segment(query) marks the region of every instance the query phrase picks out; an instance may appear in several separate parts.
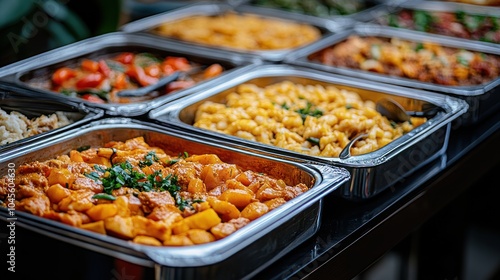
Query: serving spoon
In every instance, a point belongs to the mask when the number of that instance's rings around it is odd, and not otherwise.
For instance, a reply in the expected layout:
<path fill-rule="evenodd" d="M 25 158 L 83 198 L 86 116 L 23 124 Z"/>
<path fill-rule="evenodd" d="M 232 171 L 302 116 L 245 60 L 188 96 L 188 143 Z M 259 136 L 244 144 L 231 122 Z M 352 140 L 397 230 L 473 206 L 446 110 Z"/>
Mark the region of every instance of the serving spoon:
<path fill-rule="evenodd" d="M 136 89 L 119 91 L 116 96 L 123 97 L 138 97 L 143 96 L 149 93 L 178 79 L 180 75 L 180 71 L 175 71 L 175 72 L 158 80 L 158 82 L 147 86 Z"/>
<path fill-rule="evenodd" d="M 438 107 L 433 105 L 427 106 L 423 106 L 423 111 L 408 111 L 403 108 L 399 103 L 392 99 L 388 98 L 381 98 L 376 103 L 376 109 L 381 115 L 385 116 L 390 120 L 398 122 L 410 121 L 410 117 L 428 117 L 435 116 L 441 109 Z M 364 133 L 360 133 L 352 139 L 349 142 L 342 150 L 339 155 L 339 159 L 345 159 L 351 156 L 350 150 L 354 143 L 359 140 L 368 137 L 368 134 Z"/>

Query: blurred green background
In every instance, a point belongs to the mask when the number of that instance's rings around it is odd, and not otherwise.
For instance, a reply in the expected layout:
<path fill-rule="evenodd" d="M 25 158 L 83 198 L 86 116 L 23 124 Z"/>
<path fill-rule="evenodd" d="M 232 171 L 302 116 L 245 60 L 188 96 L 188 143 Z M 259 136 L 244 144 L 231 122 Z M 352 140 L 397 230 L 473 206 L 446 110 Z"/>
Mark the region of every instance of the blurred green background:
<path fill-rule="evenodd" d="M 117 30 L 123 17 L 123 0 L 18 0 L 0 0 L 0 67 L 11 63 L 43 52 L 64 45 L 90 37 Z"/>

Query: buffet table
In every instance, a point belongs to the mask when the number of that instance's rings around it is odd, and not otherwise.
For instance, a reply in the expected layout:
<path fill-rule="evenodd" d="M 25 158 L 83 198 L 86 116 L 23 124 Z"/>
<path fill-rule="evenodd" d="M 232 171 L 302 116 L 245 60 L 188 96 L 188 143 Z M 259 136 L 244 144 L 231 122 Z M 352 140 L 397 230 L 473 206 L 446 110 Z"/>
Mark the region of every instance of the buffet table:
<path fill-rule="evenodd" d="M 401 276 L 412 273 L 420 279 L 461 279 L 464 251 L 464 240 L 468 219 L 471 215 L 469 205 L 472 199 L 469 195 L 485 176 L 491 176 L 495 168 L 500 166 L 500 149 L 497 144 L 500 140 L 500 114 L 494 111 L 490 116 L 472 124 L 462 125 L 460 117 L 452 123 L 446 152 L 401 179 L 394 185 L 373 197 L 361 200 L 348 200 L 333 192 L 321 200 L 321 223 L 317 233 L 283 256 L 276 252 L 276 259 L 260 267 L 247 279 L 352 279 L 361 274 L 383 257 L 386 253 L 396 250 L 402 260 L 417 257 L 410 262 L 403 261 L 399 269 Z M 23 225 L 22 219 L 11 229 L 5 220 L 0 220 L 0 252 L 15 253 L 15 262 L 8 267 L 15 267 L 15 272 L 0 279 L 106 279 L 180 279 L 189 274 L 163 273 L 161 265 L 137 258 L 118 252 L 114 255 L 104 254 L 99 242 L 92 241 L 84 246 L 78 246 L 71 242 L 71 235 L 60 235 L 53 231 L 46 231 L 42 234 Z M 157 39 L 143 43 L 143 38 L 134 34 L 115 33 L 89 39 L 80 48 L 92 53 L 103 46 L 116 48 L 119 43 L 137 45 L 144 48 L 161 45 Z M 141 107 L 125 106 L 119 107 L 102 105 L 96 107 L 107 109 L 107 116 L 126 116 L 138 121 L 153 122 L 159 120 L 146 115 L 159 104 L 149 103 Z M 205 54 L 214 60 L 222 60 L 228 69 L 235 67 L 234 76 L 248 72 L 246 63 L 254 60 L 246 57 L 226 60 L 225 53 L 215 51 Z M 70 52 L 48 52 L 46 60 L 38 58 L 37 62 L 47 63 L 51 57 L 63 60 L 74 55 Z M 6 73 L 16 78 L 19 72 L 31 70 L 25 65 Z M 276 62 L 282 60 L 286 53 L 280 53 L 264 58 Z M 172 46 L 162 47 L 164 51 L 173 51 L 182 47 L 172 42 Z M 4 264 L 9 261 L 9 255 L 2 253 L 0 259 Z M 194 48 L 187 52 L 194 57 L 200 53 Z M 15 251 L 9 249 L 11 239 L 15 240 Z M 205 279 L 215 279 L 214 275 L 206 275 Z M 272 239 L 268 248 L 274 248 Z M 7 272 L 3 268 L 1 276 Z"/>
<path fill-rule="evenodd" d="M 251 279 L 351 279 L 362 272 L 388 252 L 397 246 L 409 236 L 418 233 L 420 237 L 419 246 L 420 258 L 426 260 L 419 268 L 419 274 L 423 279 L 427 275 L 448 277 L 460 275 L 460 263 L 463 252 L 463 238 L 468 214 L 465 206 L 467 202 L 463 195 L 478 181 L 499 164 L 500 149 L 497 144 L 500 139 L 500 115 L 496 114 L 473 126 L 463 127 L 453 126 L 450 137 L 448 151 L 446 155 L 430 163 L 393 187 L 367 201 L 348 201 L 333 194 L 324 199 L 321 227 L 316 235 L 257 274 Z M 28 276 L 49 277 L 53 279 L 110 279 L 110 277 L 139 277 L 139 279 L 151 279 L 157 276 L 154 268 L 133 264 L 30 231 L 18 226 L 16 230 L 16 276 Z M 2 222 L 1 233 L 5 237 L 5 222 Z M 33 270 L 33 263 L 45 269 Z M 0 245 L 6 249 L 7 243 L 3 241 Z M 408 248 L 403 247 L 402 253 L 408 253 Z M 436 231 L 436 223 L 442 226 Z M 447 263 L 442 263 L 446 256 Z M 437 267 L 429 267 L 434 263 Z M 431 220 L 435 221 L 429 226 Z"/>

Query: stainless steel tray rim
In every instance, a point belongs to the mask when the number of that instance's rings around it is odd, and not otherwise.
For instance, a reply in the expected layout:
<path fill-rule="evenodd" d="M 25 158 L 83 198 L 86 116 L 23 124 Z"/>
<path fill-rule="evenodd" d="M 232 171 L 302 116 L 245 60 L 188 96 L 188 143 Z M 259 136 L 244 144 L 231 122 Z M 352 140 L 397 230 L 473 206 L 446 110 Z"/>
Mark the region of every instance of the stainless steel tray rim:
<path fill-rule="evenodd" d="M 350 179 L 350 174 L 347 170 L 336 167 L 323 165 L 316 163 L 300 163 L 282 159 L 273 158 L 250 151 L 241 151 L 233 148 L 206 141 L 202 143 L 245 154 L 260 157 L 270 160 L 289 164 L 308 172 L 315 179 L 314 183 L 308 191 L 277 208 L 249 224 L 240 230 L 225 238 L 211 243 L 198 245 L 191 247 L 155 247 L 136 244 L 108 236 L 104 236 L 50 220 L 41 218 L 41 225 L 53 225 L 54 230 L 59 229 L 75 237 L 85 244 L 85 240 L 81 240 L 80 232 L 85 232 L 84 237 L 93 237 L 104 244 L 112 244 L 127 250 L 131 248 L 148 256 L 159 264 L 168 266 L 185 267 L 194 267 L 216 263 L 228 258 L 261 237 L 287 221 L 284 217 L 303 210 L 320 201 L 322 197 L 331 192 Z M 46 146 L 55 145 L 68 139 L 76 138 L 82 135 L 95 130 L 120 129 L 143 129 L 154 132 L 176 135 L 190 141 L 200 142 L 200 140 L 183 135 L 178 135 L 177 131 L 129 118 L 109 118 L 99 120 L 84 126 L 76 131 L 68 131 L 53 137 L 49 137 L 47 141 L 34 147 L 20 149 L 17 153 L 3 158 L 1 162 L 6 162 L 15 157 L 42 149 Z M 30 213 L 22 213 L 31 219 Z M 255 231 L 264 226 L 264 230 Z M 330 171 L 326 174 L 322 174 L 325 170 Z M 193 252 L 196 257 L 193 259 Z"/>
<path fill-rule="evenodd" d="M 365 71 L 343 67 L 335 67 L 307 60 L 307 56 L 324 48 L 328 47 L 337 42 L 342 41 L 351 35 L 356 34 L 364 36 L 396 37 L 416 42 L 431 41 L 453 48 L 461 48 L 481 52 L 500 55 L 500 49 L 498 45 L 478 44 L 473 41 L 442 36 L 414 31 L 382 26 L 370 23 L 366 23 L 358 22 L 352 29 L 337 33 L 325 36 L 323 40 L 318 41 L 298 50 L 291 52 L 284 62 L 293 65 L 320 69 L 327 72 L 335 72 L 344 75 L 358 78 L 381 81 L 382 82 L 415 88 L 418 88 L 464 96 L 474 96 L 481 95 L 494 88 L 500 84 L 500 77 L 480 85 L 462 86 L 443 86 L 432 83 L 422 82 L 407 78 L 397 77 Z"/>
<path fill-rule="evenodd" d="M 310 160 L 314 159 L 325 162 L 345 164 L 349 166 L 377 166 L 390 159 L 394 156 L 394 152 L 401 149 L 410 147 L 412 143 L 407 141 L 415 135 L 427 135 L 439 129 L 448 122 L 459 117 L 468 110 L 468 103 L 461 99 L 435 93 L 426 92 L 414 89 L 408 89 L 392 85 L 387 85 L 375 82 L 369 83 L 352 78 L 338 76 L 314 70 L 286 65 L 277 65 L 267 64 L 255 69 L 259 71 L 248 72 L 226 84 L 206 90 L 206 91 L 195 96 L 190 96 L 184 99 L 169 103 L 167 107 L 151 110 L 148 117 L 153 120 L 164 114 L 168 115 L 170 119 L 176 120 L 169 125 L 180 127 L 187 131 L 196 131 L 203 132 L 203 134 L 237 143 L 246 146 L 250 146 L 282 153 L 293 155 Z M 232 136 L 197 128 L 193 128 L 191 125 L 185 124 L 179 119 L 179 112 L 184 108 L 185 104 L 193 104 L 203 100 L 218 92 L 228 89 L 238 84 L 242 81 L 246 82 L 254 78 L 263 76 L 268 77 L 273 75 L 280 76 L 292 76 L 305 77 L 321 81 L 325 81 L 331 83 L 338 83 L 344 85 L 352 85 L 357 82 L 356 87 L 367 89 L 373 89 L 417 99 L 427 101 L 434 104 L 438 104 L 445 112 L 436 116 L 425 124 L 421 126 L 393 141 L 388 145 L 368 154 L 350 157 L 348 159 L 315 157 L 296 153 L 277 147 L 262 144 Z"/>
<path fill-rule="evenodd" d="M 205 87 L 209 87 L 211 83 L 215 83 L 221 78 L 232 72 L 245 71 L 243 68 L 256 64 L 261 64 L 260 60 L 248 55 L 237 56 L 228 54 L 220 50 L 212 50 L 209 52 L 195 48 L 187 48 L 183 45 L 177 42 L 166 42 L 153 36 L 148 36 L 144 34 L 137 34 L 121 32 L 113 32 L 86 39 L 55 49 L 37 55 L 0 68 L 0 81 L 2 81 L 14 84 L 18 87 L 30 90 L 36 95 L 41 93 L 49 98 L 57 99 L 62 98 L 76 102 L 89 104 L 87 106 L 95 107 L 105 110 L 107 114 L 114 116 L 122 115 L 129 116 L 135 116 L 145 114 L 151 109 L 167 102 L 198 91 Z M 201 81 L 190 87 L 146 101 L 125 104 L 115 103 L 98 104 L 89 102 L 77 97 L 61 96 L 62 94 L 46 89 L 32 87 L 21 81 L 20 77 L 30 71 L 41 69 L 85 55 L 89 55 L 97 51 L 112 47 L 125 47 L 128 46 L 138 46 L 157 50 L 183 53 L 185 55 L 200 56 L 205 53 L 204 57 L 217 61 L 218 60 L 228 63 L 232 63 L 234 67 L 225 71 L 220 75 L 211 79 Z"/>
<path fill-rule="evenodd" d="M 146 34 L 160 38 L 168 42 L 176 42 L 190 47 L 192 46 L 207 50 L 215 50 L 222 49 L 230 53 L 238 55 L 249 55 L 264 61 L 280 62 L 284 60 L 287 55 L 295 50 L 304 48 L 310 45 L 313 41 L 305 45 L 292 48 L 273 50 L 247 50 L 222 46 L 215 46 L 199 43 L 180 40 L 163 36 L 156 34 L 151 34 L 150 30 L 160 25 L 165 22 L 169 22 L 189 16 L 196 15 L 215 15 L 230 11 L 234 11 L 238 13 L 246 13 L 259 15 L 263 17 L 274 18 L 286 21 L 294 21 L 309 24 L 323 30 L 321 38 L 330 33 L 338 32 L 346 28 L 350 28 L 356 22 L 349 19 L 339 19 L 337 20 L 304 15 L 304 16 L 289 12 L 243 4 L 234 6 L 227 3 L 211 2 L 206 3 L 196 3 L 173 10 L 154 15 L 125 24 L 120 27 L 120 31 L 128 33 Z"/>

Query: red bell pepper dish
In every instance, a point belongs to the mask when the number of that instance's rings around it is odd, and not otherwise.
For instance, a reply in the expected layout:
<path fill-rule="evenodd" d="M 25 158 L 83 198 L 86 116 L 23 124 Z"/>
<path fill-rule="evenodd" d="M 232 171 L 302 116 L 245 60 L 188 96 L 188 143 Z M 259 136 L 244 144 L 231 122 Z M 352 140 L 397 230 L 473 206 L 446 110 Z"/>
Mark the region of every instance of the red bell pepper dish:
<path fill-rule="evenodd" d="M 220 75 L 224 70 L 220 64 L 215 63 L 203 69 L 191 71 L 201 66 L 190 61 L 186 57 L 169 56 L 162 58 L 146 52 L 139 53 L 123 52 L 111 57 L 92 59 L 87 58 L 83 59 L 74 67 L 66 66 L 59 68 L 52 73 L 50 89 L 65 95 L 82 98 L 87 101 L 95 103 L 133 103 L 152 99 L 156 97 L 189 87 L 201 81 Z M 170 75 L 176 71 L 181 71 L 185 73 L 176 80 L 159 89 L 139 97 L 121 97 L 116 94 L 120 91 L 137 89 L 157 83 L 162 78 Z"/>

